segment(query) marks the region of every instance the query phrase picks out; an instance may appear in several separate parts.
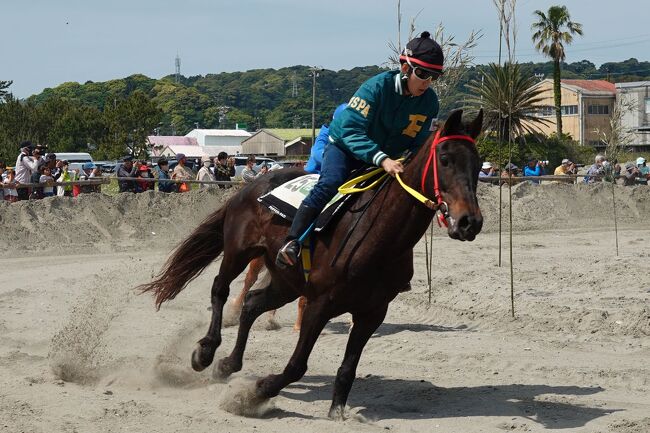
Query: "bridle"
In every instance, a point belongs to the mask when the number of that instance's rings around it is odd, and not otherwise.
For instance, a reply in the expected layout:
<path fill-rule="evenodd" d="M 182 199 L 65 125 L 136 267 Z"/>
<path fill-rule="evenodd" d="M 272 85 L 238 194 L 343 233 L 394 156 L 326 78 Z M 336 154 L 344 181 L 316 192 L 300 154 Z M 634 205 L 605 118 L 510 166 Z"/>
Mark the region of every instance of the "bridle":
<path fill-rule="evenodd" d="M 440 137 L 440 130 L 438 130 L 431 145 L 430 152 L 422 175 L 421 188 L 422 193 L 406 184 L 401 178 L 400 174 L 396 173 L 395 177 L 403 189 L 435 213 L 440 212 L 438 216 L 438 224 L 448 227 L 449 210 L 447 203 L 443 200 L 440 192 L 438 171 L 437 168 L 437 148 L 439 144 L 449 140 L 461 140 L 468 141 L 475 145 L 475 140 L 471 137 L 467 135 L 451 135 Z M 381 167 L 349 180 L 338 188 L 339 193 L 344 195 L 366 191 L 373 188 L 384 180 L 388 175 Z M 434 200 L 429 199 L 424 195 L 426 178 L 431 165 L 433 165 L 434 189 Z M 374 178 L 373 182 L 363 187 L 356 186 L 359 182 Z M 377 178 L 375 177 L 383 171 L 383 174 Z"/>
<path fill-rule="evenodd" d="M 448 227 L 449 208 L 446 202 L 444 201 L 440 192 L 438 171 L 437 166 L 437 146 L 443 142 L 450 140 L 461 140 L 468 141 L 475 145 L 475 140 L 468 135 L 457 134 L 440 137 L 441 130 L 438 130 L 431 145 L 430 151 L 423 171 L 421 183 L 421 192 L 425 192 L 426 179 L 431 165 L 433 166 L 434 190 L 434 201 L 428 199 L 424 204 L 435 212 L 440 211 L 438 218 L 438 224 Z"/>

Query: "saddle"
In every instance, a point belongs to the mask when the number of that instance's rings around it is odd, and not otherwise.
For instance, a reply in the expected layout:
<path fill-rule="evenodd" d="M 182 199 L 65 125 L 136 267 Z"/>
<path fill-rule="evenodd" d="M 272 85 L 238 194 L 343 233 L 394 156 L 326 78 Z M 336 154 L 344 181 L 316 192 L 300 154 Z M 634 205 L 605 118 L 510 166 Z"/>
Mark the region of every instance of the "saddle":
<path fill-rule="evenodd" d="M 319 174 L 308 174 L 293 179 L 277 187 L 258 198 L 258 201 L 270 209 L 269 210 L 288 221 L 292 221 L 296 213 L 299 206 L 316 184 L 319 178 Z M 319 232 L 325 229 L 335 218 L 349 208 L 350 204 L 354 201 L 355 194 L 345 194 L 337 193 L 323 210 L 317 219 L 314 229 L 315 232 Z M 369 167 L 356 170 L 351 174 L 351 179 L 357 177 L 367 171 L 374 169 L 376 167 Z M 373 179 L 362 181 L 358 186 L 361 186 Z"/>

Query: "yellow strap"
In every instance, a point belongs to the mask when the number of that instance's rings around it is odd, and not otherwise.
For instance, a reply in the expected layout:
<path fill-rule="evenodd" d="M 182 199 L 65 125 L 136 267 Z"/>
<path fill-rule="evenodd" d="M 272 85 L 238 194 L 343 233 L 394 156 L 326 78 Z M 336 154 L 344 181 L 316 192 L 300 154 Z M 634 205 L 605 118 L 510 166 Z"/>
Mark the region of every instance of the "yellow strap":
<path fill-rule="evenodd" d="M 379 173 L 383 171 L 383 168 L 378 168 L 367 173 L 352 179 L 346 182 L 338 188 L 338 192 L 343 195 L 361 192 L 371 189 L 383 180 L 389 173 L 385 173 L 370 184 L 364 187 L 358 188 L 354 186 L 363 181 L 371 178 L 375 176 Z"/>
<path fill-rule="evenodd" d="M 308 236 L 302 246 L 302 253 L 301 253 L 303 268 L 304 278 L 307 283 L 309 279 L 309 275 L 311 268 L 311 260 L 310 241 Z"/>
<path fill-rule="evenodd" d="M 338 192 L 343 195 L 366 191 L 373 188 L 383 180 L 388 174 L 386 172 L 370 184 L 364 187 L 358 188 L 354 186 L 363 181 L 371 178 L 383 171 L 383 168 L 378 168 L 348 181 L 339 187 Z M 419 201 L 429 207 L 433 209 L 434 203 L 416 190 L 405 184 L 397 172 L 396 177 L 403 189 Z M 397 161 L 401 161 L 405 158 L 401 158 Z"/>

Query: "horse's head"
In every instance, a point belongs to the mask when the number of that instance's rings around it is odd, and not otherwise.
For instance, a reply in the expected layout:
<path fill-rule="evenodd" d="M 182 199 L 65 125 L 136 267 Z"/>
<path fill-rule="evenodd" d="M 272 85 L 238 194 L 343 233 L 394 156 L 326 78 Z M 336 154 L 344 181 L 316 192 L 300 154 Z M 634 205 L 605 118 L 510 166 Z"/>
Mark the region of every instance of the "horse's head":
<path fill-rule="evenodd" d="M 483 222 L 476 195 L 480 165 L 479 156 L 474 141 L 481 131 L 483 119 L 482 109 L 471 123 L 462 123 L 462 110 L 455 110 L 449 117 L 436 135 L 432 144 L 432 156 L 435 156 L 434 182 L 427 181 L 427 189 L 434 188 L 436 175 L 439 191 L 437 199 L 444 202 L 441 206 L 441 212 L 446 217 L 448 224 L 448 233 L 451 238 L 455 239 L 472 241 L 481 230 Z"/>

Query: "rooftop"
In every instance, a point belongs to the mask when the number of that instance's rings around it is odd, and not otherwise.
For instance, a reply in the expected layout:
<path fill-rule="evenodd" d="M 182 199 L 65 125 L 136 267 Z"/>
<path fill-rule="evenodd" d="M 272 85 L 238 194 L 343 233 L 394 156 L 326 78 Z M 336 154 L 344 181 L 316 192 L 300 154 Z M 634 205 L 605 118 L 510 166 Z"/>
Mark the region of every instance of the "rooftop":
<path fill-rule="evenodd" d="M 194 129 L 185 135 L 187 137 L 193 137 L 198 135 L 211 136 L 250 137 L 251 133 L 245 130 L 229 129 Z"/>
<path fill-rule="evenodd" d="M 582 89 L 591 92 L 605 92 L 615 94 L 616 92 L 616 88 L 615 84 L 609 82 L 604 80 L 591 80 L 569 79 L 563 79 L 560 81 L 564 84 Z"/>

